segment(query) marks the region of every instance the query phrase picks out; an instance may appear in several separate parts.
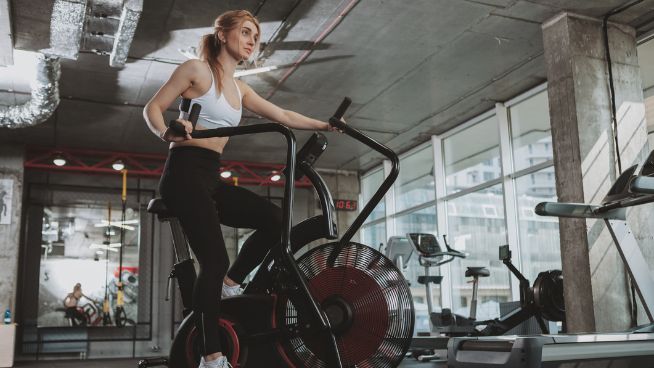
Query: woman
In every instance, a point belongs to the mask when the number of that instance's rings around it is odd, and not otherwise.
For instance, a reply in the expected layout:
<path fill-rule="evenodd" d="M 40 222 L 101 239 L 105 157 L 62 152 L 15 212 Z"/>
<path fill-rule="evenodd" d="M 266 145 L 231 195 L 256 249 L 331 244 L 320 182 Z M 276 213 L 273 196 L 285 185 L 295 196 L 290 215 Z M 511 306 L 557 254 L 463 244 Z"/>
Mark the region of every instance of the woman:
<path fill-rule="evenodd" d="M 223 285 L 222 297 L 240 293 L 239 283 L 263 260 L 271 244 L 269 239 L 280 239 L 281 208 L 245 189 L 224 184 L 219 179 L 220 156 L 229 138 L 191 139 L 192 127 L 189 121 L 179 120 L 185 127 L 187 136 L 179 136 L 165 126 L 163 113 L 179 95 L 203 106 L 196 129 L 236 126 L 240 121 L 243 107 L 265 118 L 292 128 L 315 130 L 333 130 L 329 124 L 281 108 L 262 98 L 245 83 L 234 79 L 234 73 L 237 65 L 251 56 L 259 44 L 260 28 L 257 20 L 249 11 L 237 10 L 224 13 L 215 20 L 213 33 L 203 36 L 200 46 L 200 60 L 189 60 L 178 67 L 169 79 L 153 97 L 144 109 L 144 117 L 152 132 L 170 144 L 169 154 L 160 183 L 160 191 L 163 201 L 178 217 L 201 268 L 193 291 L 193 308 L 199 315 L 197 327 L 201 333 L 204 351 L 199 367 L 229 367 L 228 361 L 222 355 L 216 321 L 220 297 L 218 285 Z M 220 223 L 233 227 L 257 229 L 248 239 L 228 273 L 229 261 L 220 227 Z"/>
<path fill-rule="evenodd" d="M 74 287 L 73 292 L 67 294 L 63 301 L 64 306 L 66 309 L 65 313 L 66 317 L 70 319 L 75 323 L 79 323 L 86 324 L 86 317 L 82 311 L 78 309 L 78 305 L 81 298 L 83 297 L 93 302 L 94 303 L 98 303 L 84 294 L 83 295 L 82 289 L 80 283 L 76 283 Z"/>

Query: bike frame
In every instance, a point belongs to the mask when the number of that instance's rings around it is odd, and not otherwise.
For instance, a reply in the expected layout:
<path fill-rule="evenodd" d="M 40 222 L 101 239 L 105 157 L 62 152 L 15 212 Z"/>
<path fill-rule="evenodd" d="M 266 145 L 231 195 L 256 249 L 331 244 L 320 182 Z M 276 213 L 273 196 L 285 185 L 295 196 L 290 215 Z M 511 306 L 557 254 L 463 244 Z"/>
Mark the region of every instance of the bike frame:
<path fill-rule="evenodd" d="M 280 243 L 269 252 L 243 294 L 270 294 L 273 289 L 291 290 L 287 294 L 290 300 L 297 309 L 304 312 L 303 317 L 304 327 L 311 333 L 322 337 L 328 350 L 328 366 L 341 368 L 343 365 L 334 335 L 327 317 L 311 294 L 307 281 L 298 267 L 294 255 L 305 244 L 318 239 L 337 239 L 337 232 L 334 213 L 333 200 L 324 181 L 311 165 L 310 160 L 302 160 L 297 165 L 309 179 L 317 190 L 323 214 L 305 220 L 291 229 L 292 219 L 292 205 L 294 197 L 294 179 L 296 175 L 296 140 L 291 130 L 279 124 L 259 124 L 248 126 L 194 131 L 191 135 L 195 138 L 222 137 L 270 132 L 280 133 L 286 138 L 287 148 L 283 206 L 282 229 Z M 339 243 L 340 247 L 336 249 L 330 258 L 335 259 L 340 248 L 348 244 L 351 239 L 391 186 L 399 174 L 399 159 L 393 151 L 339 120 L 351 102 L 346 98 L 329 122 L 346 134 L 390 158 L 392 166 L 391 172 L 345 233 Z M 192 290 L 196 275 L 186 239 L 179 222 L 176 218 L 163 219 L 170 222 L 177 262 L 171 276 L 177 279 L 182 296 L 185 319 L 182 326 L 190 320 L 192 314 L 191 310 Z M 199 112 L 192 106 L 189 119 L 193 122 Z M 271 335 L 278 336 L 277 332 L 271 330 Z"/>

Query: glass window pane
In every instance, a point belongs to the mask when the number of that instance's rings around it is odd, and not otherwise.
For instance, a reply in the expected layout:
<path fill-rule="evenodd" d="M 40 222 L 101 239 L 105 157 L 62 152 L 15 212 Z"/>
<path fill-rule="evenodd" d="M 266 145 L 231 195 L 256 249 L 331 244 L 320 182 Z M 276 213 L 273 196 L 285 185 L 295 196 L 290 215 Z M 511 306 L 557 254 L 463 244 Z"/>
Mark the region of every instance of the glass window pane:
<path fill-rule="evenodd" d="M 429 331 L 429 320 L 427 310 L 426 289 L 424 284 L 419 284 L 417 281 L 419 275 L 424 275 L 424 267 L 420 266 L 418 260 L 418 255 L 414 252 L 408 261 L 404 261 L 406 266 L 403 271 L 406 279 L 411 283 L 411 292 L 413 297 L 416 314 L 416 322 L 414 330 L 417 332 Z M 414 232 L 430 233 L 436 235 L 437 219 L 435 206 L 431 206 L 396 218 L 396 236 L 406 236 L 407 233 Z M 440 311 L 441 299 L 440 285 L 432 285 L 432 301 L 436 312 Z M 432 267 L 430 271 L 431 275 L 440 275 L 440 270 L 436 268 Z"/>
<path fill-rule="evenodd" d="M 557 202 L 554 174 L 554 166 L 523 176 L 516 180 L 516 187 L 519 225 L 519 232 L 521 248 L 521 256 L 523 267 L 522 271 L 526 278 L 533 282 L 539 272 L 551 269 L 561 269 L 560 247 L 558 218 L 538 216 L 534 212 L 534 208 L 538 203 L 546 201 Z"/>
<path fill-rule="evenodd" d="M 472 293 L 472 285 L 465 276 L 466 267 L 487 267 L 490 272 L 490 277 L 480 278 L 478 296 L 477 319 L 482 320 L 500 317 L 499 303 L 511 301 L 511 295 L 509 271 L 498 258 L 498 247 L 507 243 L 502 184 L 495 186 L 457 198 L 448 202 L 448 241 L 451 247 L 468 254 L 467 258 L 454 260 L 451 264 L 452 280 L 452 297 L 453 301 L 452 312 L 468 317 Z"/>
<path fill-rule="evenodd" d="M 386 226 L 385 222 L 381 222 L 376 224 L 363 227 L 361 231 L 362 235 L 362 243 L 378 250 L 380 250 L 381 245 L 386 243 Z"/>
<path fill-rule="evenodd" d="M 128 207 L 125 212 L 125 220 L 121 220 L 121 211 L 114 211 L 110 220 L 108 208 L 89 206 L 51 206 L 44 208 L 41 247 L 38 326 L 67 326 L 76 324 L 85 324 L 89 326 L 103 326 L 102 315 L 103 301 L 107 295 L 112 311 L 116 308 L 119 274 L 119 260 L 121 248 L 123 253 L 122 268 L 122 276 L 124 295 L 124 308 L 128 319 L 138 321 L 139 260 L 140 224 L 140 212 Z M 121 230 L 124 231 L 124 239 L 121 244 Z"/>
<path fill-rule="evenodd" d="M 551 160 L 553 156 L 549 110 L 547 91 L 544 91 L 536 95 L 513 106 L 509 109 L 513 144 L 513 150 L 514 166 L 516 171 L 527 168 L 545 161 Z"/>
<path fill-rule="evenodd" d="M 435 191 L 433 173 L 433 151 L 430 145 L 400 160 L 400 165 L 401 169 L 395 185 L 396 211 L 401 211 L 430 201 L 435 198 Z"/>
<path fill-rule="evenodd" d="M 454 193 L 500 177 L 501 173 L 498 120 L 495 115 L 467 129 L 443 140 L 447 194 Z"/>
<path fill-rule="evenodd" d="M 361 183 L 362 199 L 363 203 L 361 203 L 359 207 L 362 208 L 365 206 L 380 186 L 384 179 L 383 169 L 379 169 L 373 173 L 362 178 Z M 381 218 L 385 216 L 385 202 L 383 198 L 380 203 L 375 207 L 370 216 L 366 220 L 366 222 L 372 221 Z"/>

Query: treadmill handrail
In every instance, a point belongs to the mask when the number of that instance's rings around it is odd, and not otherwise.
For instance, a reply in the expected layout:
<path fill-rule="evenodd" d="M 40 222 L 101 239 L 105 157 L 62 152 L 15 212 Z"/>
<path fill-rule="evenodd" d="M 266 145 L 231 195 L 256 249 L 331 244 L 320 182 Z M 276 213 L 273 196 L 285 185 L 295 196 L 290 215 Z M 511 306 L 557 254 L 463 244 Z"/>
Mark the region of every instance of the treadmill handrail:
<path fill-rule="evenodd" d="M 632 181 L 630 185 L 630 190 L 632 193 L 645 194 L 654 194 L 654 177 L 649 177 L 639 176 Z"/>
<path fill-rule="evenodd" d="M 573 218 L 592 218 L 603 219 L 626 220 L 626 208 L 616 208 L 608 210 L 602 210 L 606 207 L 603 206 L 578 203 L 542 202 L 535 207 L 535 213 L 541 216 Z"/>

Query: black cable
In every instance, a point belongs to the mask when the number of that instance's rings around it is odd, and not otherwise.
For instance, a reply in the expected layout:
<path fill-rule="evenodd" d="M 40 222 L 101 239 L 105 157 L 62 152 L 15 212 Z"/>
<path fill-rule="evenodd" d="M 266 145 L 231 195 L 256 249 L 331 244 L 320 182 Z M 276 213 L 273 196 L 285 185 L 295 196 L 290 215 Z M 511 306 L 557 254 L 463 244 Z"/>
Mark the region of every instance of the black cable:
<path fill-rule="evenodd" d="M 603 37 L 608 74 L 610 104 L 611 110 L 611 118 L 613 135 L 615 143 L 615 152 L 618 168 L 618 173 L 622 173 L 621 157 L 619 148 L 616 101 L 612 65 L 608 35 L 608 19 L 612 16 L 622 12 L 644 1 L 642 0 L 636 0 L 615 8 L 607 13 L 603 18 Z M 632 327 L 637 326 L 637 307 L 635 293 L 635 286 L 633 280 L 627 272 L 627 284 L 631 294 L 630 321 Z"/>

